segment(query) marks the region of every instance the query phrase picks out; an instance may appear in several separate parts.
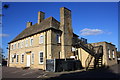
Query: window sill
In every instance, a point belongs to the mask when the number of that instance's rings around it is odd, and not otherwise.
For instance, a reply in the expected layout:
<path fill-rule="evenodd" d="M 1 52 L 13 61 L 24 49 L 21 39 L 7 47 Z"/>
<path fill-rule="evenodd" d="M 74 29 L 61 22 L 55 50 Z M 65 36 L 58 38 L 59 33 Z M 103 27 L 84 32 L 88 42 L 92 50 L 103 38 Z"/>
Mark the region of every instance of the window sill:
<path fill-rule="evenodd" d="M 43 65 L 45 63 L 39 63 L 39 65 Z"/>

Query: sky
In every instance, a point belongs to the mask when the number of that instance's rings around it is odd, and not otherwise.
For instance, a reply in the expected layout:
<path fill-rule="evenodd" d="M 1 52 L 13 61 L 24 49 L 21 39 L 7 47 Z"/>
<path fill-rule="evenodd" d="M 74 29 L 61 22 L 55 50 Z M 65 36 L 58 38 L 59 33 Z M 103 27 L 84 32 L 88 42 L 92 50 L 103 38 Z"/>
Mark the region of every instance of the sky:
<path fill-rule="evenodd" d="M 2 47 L 4 51 L 4 55 L 7 56 L 7 49 L 6 49 L 8 45 L 7 43 L 11 41 L 13 39 L 26 28 L 26 23 L 29 21 L 33 22 L 33 24 L 37 23 L 37 21 L 38 11 L 42 11 L 45 12 L 45 18 L 52 16 L 59 21 L 60 21 L 60 9 L 61 7 L 65 7 L 71 10 L 72 12 L 72 26 L 74 33 L 75 33 L 81 37 L 87 38 L 89 43 L 99 42 L 108 41 L 106 42 L 111 42 L 116 45 L 117 48 L 118 46 L 118 3 L 116 2 L 4 2 L 3 5 L 5 4 L 9 4 L 9 8 L 7 9 L 2 9 L 2 13 L 5 15 L 2 18 L 2 34 L 0 34 L 0 37 L 2 37 Z"/>

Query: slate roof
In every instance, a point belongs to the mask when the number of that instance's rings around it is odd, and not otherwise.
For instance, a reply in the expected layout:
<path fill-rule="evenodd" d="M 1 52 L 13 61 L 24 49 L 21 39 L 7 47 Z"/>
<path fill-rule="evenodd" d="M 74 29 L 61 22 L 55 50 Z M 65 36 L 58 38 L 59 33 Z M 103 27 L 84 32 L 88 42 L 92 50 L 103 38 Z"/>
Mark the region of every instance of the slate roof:
<path fill-rule="evenodd" d="M 60 31 L 62 30 L 59 30 L 60 23 L 54 18 L 52 17 L 50 17 L 44 20 L 39 24 L 37 24 L 37 23 L 29 27 L 24 30 L 17 36 L 11 41 L 8 43 L 11 43 L 24 38 L 35 34 L 41 32 L 46 31 L 44 30 L 52 29 Z"/>
<path fill-rule="evenodd" d="M 57 30 L 55 31 L 59 31 L 63 32 L 59 29 L 60 25 L 60 21 L 59 23 L 55 18 L 51 17 L 50 17 L 46 19 L 45 19 L 39 24 L 37 23 L 29 27 L 24 30 L 17 36 L 11 41 L 8 43 L 8 44 L 19 40 L 33 35 L 47 30 L 52 29 Z M 73 37 L 74 36 L 78 37 L 79 36 L 73 33 Z"/>

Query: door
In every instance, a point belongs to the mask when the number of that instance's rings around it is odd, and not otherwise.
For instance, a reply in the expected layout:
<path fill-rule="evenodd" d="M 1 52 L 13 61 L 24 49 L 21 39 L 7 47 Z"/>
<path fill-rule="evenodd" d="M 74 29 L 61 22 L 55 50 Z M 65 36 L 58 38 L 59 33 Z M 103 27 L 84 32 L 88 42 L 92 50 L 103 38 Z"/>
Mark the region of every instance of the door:
<path fill-rule="evenodd" d="M 27 55 L 27 67 L 30 67 L 30 55 Z"/>

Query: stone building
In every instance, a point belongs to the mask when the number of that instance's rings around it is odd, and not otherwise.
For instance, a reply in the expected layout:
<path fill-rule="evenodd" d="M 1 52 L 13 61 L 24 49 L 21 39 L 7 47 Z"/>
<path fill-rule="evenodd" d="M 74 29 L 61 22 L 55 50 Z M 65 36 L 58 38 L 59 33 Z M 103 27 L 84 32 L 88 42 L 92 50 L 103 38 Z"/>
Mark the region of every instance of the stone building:
<path fill-rule="evenodd" d="M 102 58 L 103 59 L 103 63 L 101 64 L 108 66 L 106 65 L 111 65 L 116 64 L 116 55 L 114 55 L 115 60 L 111 57 L 111 62 L 107 57 L 111 56 L 111 51 L 112 50 L 114 50 L 114 54 L 116 54 L 116 51 L 115 46 L 106 42 L 96 43 L 89 44 L 83 43 L 85 42 L 78 38 L 79 36 L 73 33 L 72 24 L 71 14 L 71 10 L 68 9 L 64 7 L 60 8 L 60 22 L 55 19 L 56 18 L 51 17 L 44 19 L 45 15 L 45 13 L 43 12 L 38 12 L 38 21 L 36 24 L 32 25 L 32 22 L 27 22 L 27 25 L 25 30 L 24 30 L 16 37 L 11 41 L 9 43 L 9 51 L 8 57 L 9 55 L 8 62 L 8 66 L 13 67 L 22 67 L 39 68 L 45 70 L 46 70 L 46 60 L 49 59 L 62 59 L 69 58 L 73 57 L 81 61 L 83 67 L 89 67 L 90 64 L 98 64 L 94 63 L 96 59 L 95 57 L 97 53 L 99 52 L 100 53 L 104 55 Z M 91 55 L 93 59 L 89 61 L 88 58 L 89 55 Z M 95 47 L 98 46 L 103 47 L 99 50 Z M 108 55 L 108 53 L 109 51 L 107 50 L 110 50 L 110 52 Z M 89 48 L 92 46 L 94 48 Z M 102 52 L 100 52 L 101 49 Z M 96 52 L 94 51 L 98 51 L 98 52 Z M 101 57 L 100 55 L 99 57 Z M 96 62 L 98 62 L 97 60 Z"/>

